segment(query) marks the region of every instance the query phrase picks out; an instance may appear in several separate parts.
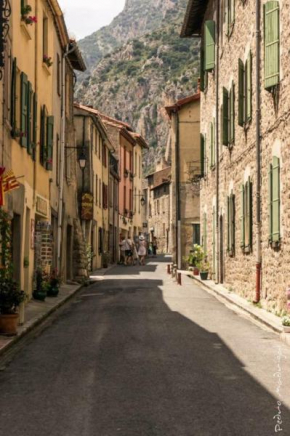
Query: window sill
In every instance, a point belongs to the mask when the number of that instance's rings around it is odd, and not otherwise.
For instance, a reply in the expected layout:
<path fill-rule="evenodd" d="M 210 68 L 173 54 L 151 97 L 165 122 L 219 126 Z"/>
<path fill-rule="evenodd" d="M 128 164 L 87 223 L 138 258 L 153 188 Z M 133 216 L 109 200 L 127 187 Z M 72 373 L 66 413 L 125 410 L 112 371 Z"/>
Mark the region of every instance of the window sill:
<path fill-rule="evenodd" d="M 25 36 L 28 40 L 32 40 L 32 36 L 30 30 L 24 21 L 21 21 L 20 25 L 21 29 Z"/>
<path fill-rule="evenodd" d="M 46 72 L 48 76 L 51 76 L 51 72 L 49 67 L 43 62 L 42 64 L 43 68 Z"/>
<path fill-rule="evenodd" d="M 271 248 L 277 251 L 280 250 L 281 246 L 281 242 L 280 240 L 278 241 L 269 241 L 269 244 Z"/>

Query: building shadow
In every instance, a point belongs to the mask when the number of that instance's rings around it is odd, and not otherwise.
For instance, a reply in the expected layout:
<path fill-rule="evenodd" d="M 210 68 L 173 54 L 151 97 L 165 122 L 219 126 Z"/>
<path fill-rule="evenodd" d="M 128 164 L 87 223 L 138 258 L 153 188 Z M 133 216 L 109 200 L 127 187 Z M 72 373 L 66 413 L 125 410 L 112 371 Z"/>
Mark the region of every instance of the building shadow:
<path fill-rule="evenodd" d="M 278 413 L 277 399 L 249 374 L 243 364 L 232 352 L 216 333 L 210 332 L 169 308 L 163 299 L 160 280 L 113 280 L 109 278 L 92 286 L 81 295 L 52 326 L 20 353 L 8 369 L 0 374 L 0 415 L 2 434 L 36 436 L 117 436 L 269 436 L 275 434 L 275 417 Z M 283 422 L 281 426 L 286 434 L 290 424 L 290 411 L 282 406 L 281 410 Z"/>

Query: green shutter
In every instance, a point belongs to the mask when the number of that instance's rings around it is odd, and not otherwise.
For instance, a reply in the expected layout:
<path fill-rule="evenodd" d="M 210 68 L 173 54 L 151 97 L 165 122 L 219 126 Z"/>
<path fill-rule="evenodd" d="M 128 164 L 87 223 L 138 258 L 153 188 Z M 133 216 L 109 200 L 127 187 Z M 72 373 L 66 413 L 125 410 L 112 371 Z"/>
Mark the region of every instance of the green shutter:
<path fill-rule="evenodd" d="M 210 71 L 214 69 L 215 65 L 215 22 L 210 20 L 209 20 L 205 22 L 205 71 Z"/>
<path fill-rule="evenodd" d="M 200 171 L 201 177 L 204 177 L 205 173 L 205 141 L 204 136 L 202 133 L 200 136 Z"/>
<path fill-rule="evenodd" d="M 245 190 L 244 185 L 241 185 L 241 208 L 240 219 L 241 229 L 240 244 L 243 249 L 245 246 Z"/>
<path fill-rule="evenodd" d="M 230 228 L 231 219 L 230 216 L 230 198 L 228 195 L 227 200 L 227 251 L 230 252 L 230 233 L 231 235 Z"/>
<path fill-rule="evenodd" d="M 48 118 L 47 116 L 47 154 L 46 169 L 51 171 L 52 170 L 53 162 L 53 149 L 54 129 L 54 118 L 53 116 L 49 116 Z"/>
<path fill-rule="evenodd" d="M 250 121 L 252 117 L 252 55 L 250 50 L 247 60 L 246 65 L 246 121 Z"/>
<path fill-rule="evenodd" d="M 37 95 L 38 94 L 34 93 L 33 98 L 33 150 L 32 152 L 33 160 L 36 160 L 37 141 Z"/>
<path fill-rule="evenodd" d="M 230 245 L 231 254 L 234 255 L 235 251 L 235 197 L 233 193 L 231 193 L 230 198 L 230 215 L 231 223 L 230 221 L 231 227 L 230 226 L 231 233 L 230 237 L 231 247 Z"/>
<path fill-rule="evenodd" d="M 249 250 L 251 249 L 252 245 L 252 184 L 249 178 L 246 184 L 245 203 L 245 210 L 246 208 L 245 217 L 245 248 Z"/>
<path fill-rule="evenodd" d="M 12 129 L 12 136 L 14 136 L 14 133 L 16 129 L 16 97 L 17 77 L 17 61 L 15 57 L 13 60 L 12 66 L 11 85 L 11 108 L 10 121 Z"/>
<path fill-rule="evenodd" d="M 20 102 L 21 106 L 20 105 L 21 123 L 21 144 L 23 147 L 27 147 L 27 125 L 28 115 L 27 111 L 28 107 L 28 83 L 27 76 L 26 74 L 22 72 L 21 75 L 21 98 Z"/>
<path fill-rule="evenodd" d="M 273 157 L 273 163 L 272 186 L 272 214 L 273 218 L 272 233 L 272 242 L 279 242 L 280 238 L 280 161 L 278 157 Z"/>
<path fill-rule="evenodd" d="M 204 92 L 205 88 L 205 78 L 204 61 L 204 50 L 205 49 L 201 48 L 200 53 L 200 91 L 203 92 Z"/>
<path fill-rule="evenodd" d="M 279 65 L 280 61 L 279 56 L 280 55 L 279 50 L 280 41 L 279 28 L 279 1 L 268 1 L 264 7 L 264 33 L 265 55 L 265 88 L 268 89 L 278 84 L 279 82 Z"/>
<path fill-rule="evenodd" d="M 244 102 L 245 94 L 244 86 L 245 80 L 245 71 L 244 64 L 240 58 L 239 61 L 238 66 L 239 86 L 239 100 L 238 105 L 239 103 L 238 114 L 238 125 L 243 126 L 245 121 L 244 116 L 244 110 L 245 100 Z"/>
<path fill-rule="evenodd" d="M 40 144 L 40 162 L 43 166 L 44 165 L 46 164 L 47 156 L 47 144 L 46 125 L 46 107 L 44 106 L 42 106 L 41 111 L 41 125 Z"/>
<path fill-rule="evenodd" d="M 272 195 L 273 189 L 273 167 L 271 163 L 269 167 L 268 182 L 268 203 L 269 219 L 269 223 L 268 221 L 269 227 L 269 241 L 272 242 L 273 228 L 273 216 L 272 209 L 273 199 Z"/>
<path fill-rule="evenodd" d="M 235 120 L 235 104 L 234 106 L 235 100 L 234 83 L 232 83 L 232 84 L 229 95 L 230 110 L 229 117 L 229 142 L 232 143 L 234 142 L 235 136 L 234 122 Z"/>
<path fill-rule="evenodd" d="M 226 14 L 227 22 L 226 20 L 227 26 L 227 35 L 230 35 L 235 19 L 235 0 L 226 0 L 226 7 L 227 11 Z"/>
<path fill-rule="evenodd" d="M 33 110 L 32 103 L 32 99 L 33 95 L 32 86 L 30 82 L 28 82 L 28 87 L 27 106 L 27 150 L 30 155 L 32 152 L 32 108 Z"/>
<path fill-rule="evenodd" d="M 223 88 L 223 139 L 222 137 L 223 141 L 222 140 L 223 145 L 228 146 L 229 140 L 228 136 L 229 126 L 229 115 L 228 117 L 229 111 L 229 107 L 228 102 L 229 98 L 227 89 Z"/>

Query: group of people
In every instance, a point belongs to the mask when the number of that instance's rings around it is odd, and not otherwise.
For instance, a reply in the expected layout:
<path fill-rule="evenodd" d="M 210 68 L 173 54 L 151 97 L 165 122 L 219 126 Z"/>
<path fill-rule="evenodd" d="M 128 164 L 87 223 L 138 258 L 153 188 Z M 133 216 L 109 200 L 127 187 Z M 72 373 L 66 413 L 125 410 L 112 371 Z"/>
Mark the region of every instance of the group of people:
<path fill-rule="evenodd" d="M 148 253 L 155 255 L 157 254 L 157 241 L 155 237 L 153 240 L 148 249 L 146 238 L 141 234 L 138 239 L 134 241 L 130 237 L 121 236 L 120 248 L 121 254 L 121 263 L 125 265 L 135 265 L 139 262 L 139 265 L 145 265 L 145 258 Z"/>

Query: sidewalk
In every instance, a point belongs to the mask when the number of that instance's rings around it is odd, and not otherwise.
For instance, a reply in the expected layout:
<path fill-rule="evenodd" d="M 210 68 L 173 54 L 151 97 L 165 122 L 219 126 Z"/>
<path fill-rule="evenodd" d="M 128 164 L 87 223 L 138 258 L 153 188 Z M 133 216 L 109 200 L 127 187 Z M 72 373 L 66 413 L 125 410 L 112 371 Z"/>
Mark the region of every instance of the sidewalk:
<path fill-rule="evenodd" d="M 198 285 L 224 303 L 229 303 L 237 307 L 247 314 L 253 319 L 259 323 L 266 326 L 279 335 L 281 340 L 285 343 L 290 346 L 290 334 L 283 331 L 282 323 L 280 318 L 262 308 L 257 307 L 252 303 L 246 300 L 238 295 L 231 292 L 220 284 L 215 284 L 215 282 L 211 280 L 207 280 L 205 281 L 201 280 L 199 276 L 189 275 L 190 274 L 185 275 L 185 271 L 184 270 L 183 279 L 193 279 L 195 283 L 198 283 Z"/>
<path fill-rule="evenodd" d="M 18 332 L 16 336 L 10 337 L 2 336 L 0 333 L 0 356 L 12 346 L 16 343 L 34 328 L 40 324 L 74 295 L 83 285 L 77 284 L 74 285 L 66 284 L 60 287 L 60 291 L 58 296 L 53 298 L 46 298 L 45 302 L 38 301 L 33 299 L 29 301 L 25 308 L 25 320 L 24 324 L 18 327 Z"/>

